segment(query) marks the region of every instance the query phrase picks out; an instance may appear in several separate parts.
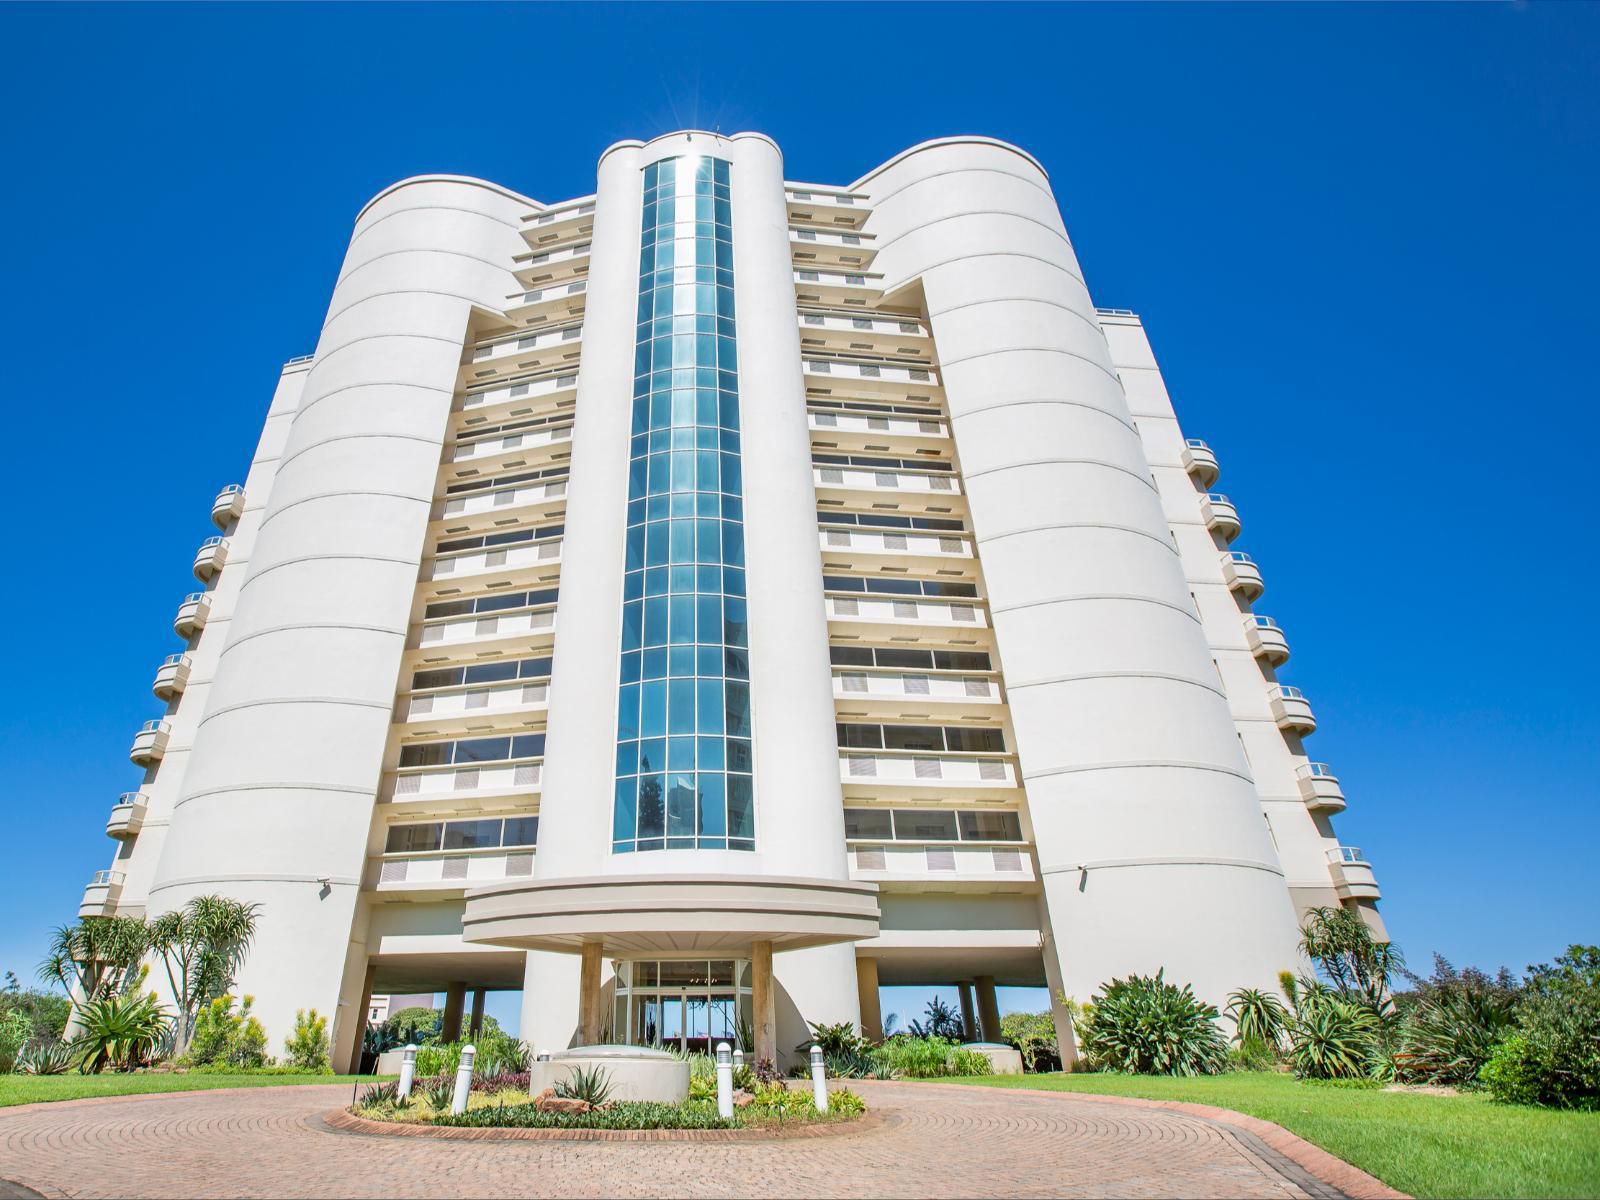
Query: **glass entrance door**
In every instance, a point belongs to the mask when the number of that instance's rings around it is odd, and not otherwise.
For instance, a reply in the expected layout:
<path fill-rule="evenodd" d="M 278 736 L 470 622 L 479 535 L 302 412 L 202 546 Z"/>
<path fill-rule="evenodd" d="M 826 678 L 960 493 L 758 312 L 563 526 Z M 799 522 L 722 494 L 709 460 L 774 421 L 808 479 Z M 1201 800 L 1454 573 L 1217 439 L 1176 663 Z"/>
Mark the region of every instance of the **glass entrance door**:
<path fill-rule="evenodd" d="M 711 1053 L 717 1041 L 740 1045 L 741 1031 L 750 1028 L 750 967 L 747 960 L 692 960 L 635 960 L 615 962 L 617 985 L 611 1039 L 618 1042 L 674 1048 L 682 1052 Z"/>

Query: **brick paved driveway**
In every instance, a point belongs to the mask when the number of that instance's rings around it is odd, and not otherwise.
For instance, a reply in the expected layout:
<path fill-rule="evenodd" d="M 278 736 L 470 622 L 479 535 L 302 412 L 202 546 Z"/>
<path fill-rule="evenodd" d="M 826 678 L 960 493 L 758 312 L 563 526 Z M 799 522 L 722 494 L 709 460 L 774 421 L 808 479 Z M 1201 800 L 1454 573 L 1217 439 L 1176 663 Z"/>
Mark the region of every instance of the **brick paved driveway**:
<path fill-rule="evenodd" d="M 1250 1134 L 1196 1115 L 1061 1095 L 869 1082 L 859 1088 L 883 1120 L 875 1126 L 829 1137 L 738 1143 L 455 1142 L 364 1136 L 328 1130 L 318 1118 L 350 1100 L 349 1087 L 297 1086 L 65 1102 L 0 1110 L 0 1178 L 49 1196 L 222 1197 L 749 1196 L 896 1196 L 1335 1197 L 1339 1195 Z M 0 1196 L 18 1193 L 0 1182 Z"/>

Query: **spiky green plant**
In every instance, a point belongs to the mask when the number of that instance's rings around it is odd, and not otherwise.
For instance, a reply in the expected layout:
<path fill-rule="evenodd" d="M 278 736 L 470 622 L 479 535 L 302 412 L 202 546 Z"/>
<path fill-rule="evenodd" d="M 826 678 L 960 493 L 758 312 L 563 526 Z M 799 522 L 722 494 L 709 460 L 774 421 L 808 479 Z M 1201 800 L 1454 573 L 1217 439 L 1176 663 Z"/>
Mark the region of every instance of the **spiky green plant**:
<path fill-rule="evenodd" d="M 15 1068 L 18 1073 L 37 1076 L 65 1074 L 72 1064 L 72 1048 L 66 1043 L 58 1041 L 40 1041 L 31 1043 L 23 1048 L 16 1061 Z"/>
<path fill-rule="evenodd" d="M 1514 997 L 1499 992 L 1463 987 L 1433 992 L 1410 1008 L 1400 1031 L 1399 1045 L 1393 1057 L 1396 1073 L 1408 1082 L 1461 1086 L 1474 1083 L 1499 1042 L 1512 1031 L 1515 1021 L 1516 1005 Z"/>
<path fill-rule="evenodd" d="M 1235 1039 L 1241 1046 L 1252 1040 L 1271 1048 L 1281 1048 L 1287 1026 L 1290 1020 L 1290 1013 L 1277 998 L 1258 989 L 1248 988 L 1237 990 L 1230 994 L 1225 1012 L 1235 1023 Z"/>
<path fill-rule="evenodd" d="M 1189 984 L 1180 988 L 1164 981 L 1164 970 L 1152 977 L 1136 976 L 1113 980 L 1091 1001 L 1092 1011 L 1082 1032 L 1083 1048 L 1091 1063 L 1099 1069 L 1142 1074 L 1193 1076 L 1219 1073 L 1227 1067 L 1228 1042 L 1218 1025 L 1218 1010 L 1196 998 Z"/>
<path fill-rule="evenodd" d="M 554 1093 L 559 1098 L 583 1101 L 596 1109 L 604 1104 L 613 1089 L 609 1074 L 602 1066 L 597 1065 L 587 1068 L 574 1068 L 565 1079 L 554 1083 Z"/>
<path fill-rule="evenodd" d="M 1335 996 L 1302 991 L 1293 1020 L 1288 1029 L 1289 1044 L 1288 1059 L 1296 1074 L 1303 1078 L 1316 1079 L 1357 1078 L 1367 1076 L 1372 1057 L 1379 1046 L 1380 1022 L 1376 1014 L 1361 1004 Z"/>
<path fill-rule="evenodd" d="M 1301 952 L 1311 959 L 1334 990 L 1344 999 L 1363 1005 L 1382 1019 L 1392 1012 L 1389 977 L 1403 969 L 1405 961 L 1398 948 L 1387 942 L 1377 942 L 1365 920 L 1356 911 L 1337 906 L 1313 908 L 1307 912 L 1302 927 Z"/>
<path fill-rule="evenodd" d="M 73 1052 L 81 1057 L 81 1069 L 86 1073 L 97 1073 L 107 1067 L 119 1071 L 136 1069 L 154 1060 L 164 1045 L 173 1020 L 152 994 L 109 995 L 84 1005 L 79 1012 L 80 1031 L 72 1043 Z"/>

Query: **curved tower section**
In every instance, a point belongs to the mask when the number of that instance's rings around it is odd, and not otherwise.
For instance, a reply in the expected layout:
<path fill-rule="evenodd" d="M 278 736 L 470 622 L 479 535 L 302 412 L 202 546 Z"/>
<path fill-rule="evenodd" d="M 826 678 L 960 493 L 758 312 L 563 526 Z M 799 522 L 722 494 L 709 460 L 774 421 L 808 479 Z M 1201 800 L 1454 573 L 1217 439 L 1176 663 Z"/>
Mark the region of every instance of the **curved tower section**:
<path fill-rule="evenodd" d="M 527 249 L 517 230 L 532 202 L 476 180 L 435 177 L 404 182 L 379 195 L 360 214 L 285 446 L 150 893 L 150 914 L 179 907 L 191 896 L 216 891 L 260 905 L 260 928 L 238 985 L 261 998 L 256 1010 L 273 1033 L 291 1028 L 296 1006 L 336 1013 L 334 1043 L 348 1043 L 359 1005 L 365 954 L 349 952 L 363 937 L 357 910 L 368 837 L 431 503 L 468 322 L 474 306 L 498 310 L 517 286 L 510 269 L 514 255 Z"/>
<path fill-rule="evenodd" d="M 885 294 L 921 295 L 939 350 L 953 433 L 982 563 L 1063 988 L 1081 1001 L 1112 976 L 1161 969 L 1216 1002 L 1237 986 L 1273 986 L 1277 971 L 1294 966 L 1295 923 L 1283 876 L 1128 404 L 1045 174 L 1034 160 L 1011 146 L 978 137 L 928 142 L 901 155 L 854 185 L 870 197 Z"/>

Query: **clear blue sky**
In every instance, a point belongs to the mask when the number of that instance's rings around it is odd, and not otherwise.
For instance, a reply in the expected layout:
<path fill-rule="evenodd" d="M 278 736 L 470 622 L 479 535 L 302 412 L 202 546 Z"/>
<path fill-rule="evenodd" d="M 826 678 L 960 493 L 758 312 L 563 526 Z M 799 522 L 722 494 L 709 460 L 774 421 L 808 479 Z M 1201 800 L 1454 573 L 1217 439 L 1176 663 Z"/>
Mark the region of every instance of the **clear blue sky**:
<path fill-rule="evenodd" d="M 1600 941 L 1594 814 L 1600 803 L 1596 490 L 1589 474 L 1596 438 L 1600 5 L 1573 3 L 1469 6 L 761 6 L 546 8 L 500 6 L 0 7 L 0 212 L 6 233 L 0 314 L 9 448 L 1 481 L 13 529 L 6 565 L 14 695 L 1 722 L 11 834 L 0 882 L 0 966 L 29 977 L 51 925 L 73 918 L 84 882 L 113 852 L 101 831 L 109 804 L 137 781 L 124 753 L 137 724 L 159 712 L 148 681 L 176 643 L 169 625 L 218 486 L 242 478 L 282 360 L 312 350 L 355 212 L 389 181 L 423 171 L 476 174 L 549 201 L 592 191 L 596 157 L 611 141 L 689 126 L 763 130 L 781 143 L 791 178 L 847 182 L 904 147 L 936 135 L 976 131 L 1019 142 L 1047 165 L 1097 302 L 1142 313 L 1188 432 L 1211 441 L 1270 587 L 1261 607 L 1285 625 L 1296 654 L 1284 677 L 1313 697 L 1321 725 L 1311 749 L 1337 769 L 1351 802 L 1337 829 L 1377 864 L 1390 931 L 1419 964 L 1433 951 L 1488 967 L 1547 959 L 1572 940 Z M 910 1015 L 921 1000 L 895 995 L 885 1005 Z"/>

